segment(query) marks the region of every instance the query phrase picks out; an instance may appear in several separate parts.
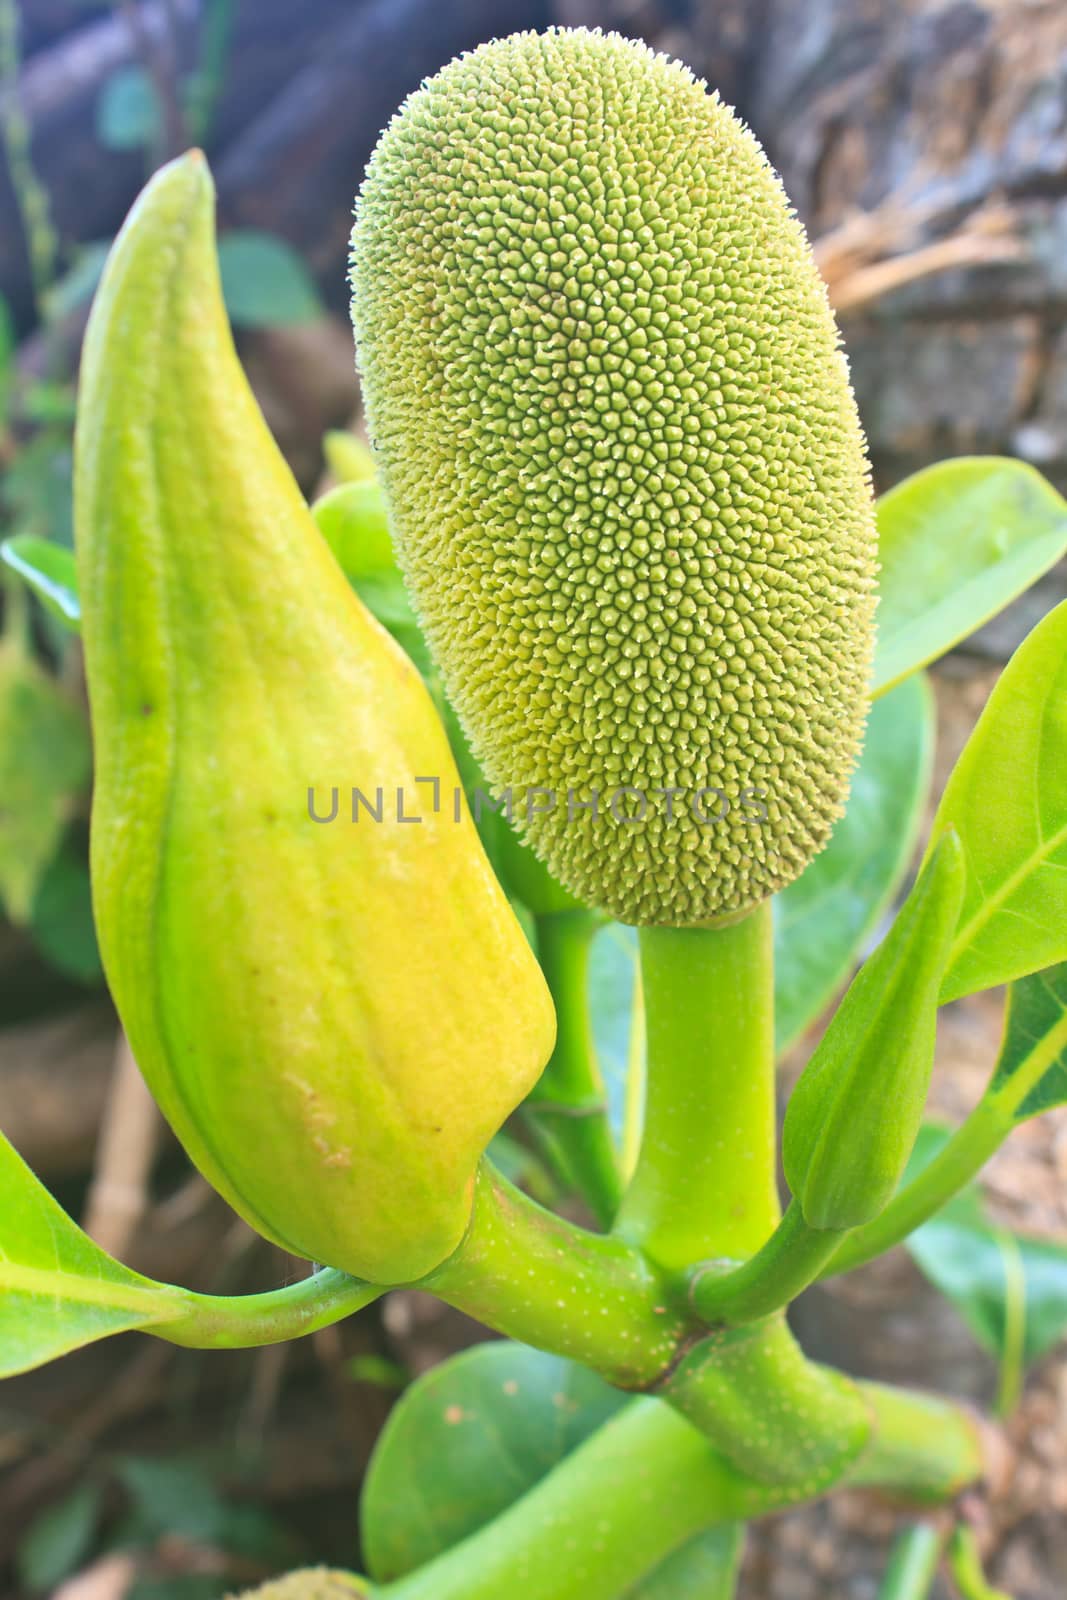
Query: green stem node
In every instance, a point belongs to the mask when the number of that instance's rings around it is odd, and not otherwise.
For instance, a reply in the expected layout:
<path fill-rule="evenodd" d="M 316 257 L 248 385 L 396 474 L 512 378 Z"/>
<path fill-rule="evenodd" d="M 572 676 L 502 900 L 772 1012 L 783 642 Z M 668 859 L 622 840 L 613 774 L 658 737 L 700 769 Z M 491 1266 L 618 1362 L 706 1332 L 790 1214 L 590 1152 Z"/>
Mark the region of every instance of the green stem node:
<path fill-rule="evenodd" d="M 700 1264 L 690 1279 L 690 1301 L 703 1320 L 711 1324 L 735 1324 L 754 1321 L 785 1307 L 819 1276 L 820 1271 L 835 1254 L 844 1235 L 838 1231 L 813 1229 L 804 1221 L 800 1205 L 794 1199 L 775 1232 L 759 1252 L 743 1265 L 723 1272 L 715 1262 Z"/>
<path fill-rule="evenodd" d="M 760 1324 L 714 1332 L 687 1354 L 656 1392 L 702 1431 L 734 1468 L 752 1479 L 776 1489 L 789 1489 L 804 1497 L 817 1495 L 841 1479 L 861 1454 L 871 1435 L 871 1415 L 854 1382 L 806 1359 L 781 1317 Z"/>
<path fill-rule="evenodd" d="M 474 1210 L 468 1233 L 456 1252 L 418 1285 L 499 1332 L 590 1366 L 622 1389 L 644 1389 L 659 1380 L 694 1327 L 670 1301 L 662 1276 L 646 1257 L 618 1238 L 597 1235 L 575 1226 L 532 1202 L 483 1161 L 476 1183 Z"/>

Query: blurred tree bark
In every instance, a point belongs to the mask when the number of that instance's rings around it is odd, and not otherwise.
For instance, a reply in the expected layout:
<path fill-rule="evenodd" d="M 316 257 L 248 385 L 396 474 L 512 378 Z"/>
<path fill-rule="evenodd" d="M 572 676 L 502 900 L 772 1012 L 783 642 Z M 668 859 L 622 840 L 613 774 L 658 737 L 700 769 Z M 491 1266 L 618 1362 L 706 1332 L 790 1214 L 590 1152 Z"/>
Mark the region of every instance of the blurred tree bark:
<path fill-rule="evenodd" d="M 801 214 L 817 236 L 873 209 L 883 218 L 885 253 L 921 249 L 950 237 L 993 204 L 1003 209 L 1021 246 L 1016 259 L 959 266 L 911 282 L 846 320 L 846 333 L 877 470 L 884 481 L 946 452 L 1015 449 L 1067 481 L 1067 5 L 1061 0 L 458 0 L 251 0 L 236 0 L 224 85 L 207 144 L 218 176 L 223 221 L 275 231 L 300 245 L 337 310 L 345 304 L 344 265 L 352 196 L 381 126 L 406 94 L 450 56 L 496 34 L 555 21 L 617 27 L 681 55 L 737 106 L 764 142 Z M 18 95 L 32 132 L 31 150 L 64 244 L 107 236 L 115 229 L 145 173 L 141 153 L 105 150 L 96 137 L 96 106 L 107 78 L 138 58 L 127 16 L 83 0 L 20 0 L 25 58 Z M 170 49 L 181 72 L 192 66 L 211 0 L 129 0 L 145 38 L 160 40 L 170 18 Z M 15 200 L 7 172 L 0 168 L 0 288 L 25 323 L 31 310 L 28 269 Z"/>

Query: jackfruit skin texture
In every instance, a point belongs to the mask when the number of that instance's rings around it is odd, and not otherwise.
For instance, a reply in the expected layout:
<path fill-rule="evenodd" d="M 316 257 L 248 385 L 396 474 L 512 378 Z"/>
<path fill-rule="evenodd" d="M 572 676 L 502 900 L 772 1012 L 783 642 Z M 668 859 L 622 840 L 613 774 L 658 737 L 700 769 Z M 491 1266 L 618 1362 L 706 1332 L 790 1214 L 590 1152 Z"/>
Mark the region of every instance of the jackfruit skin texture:
<path fill-rule="evenodd" d="M 684 67 L 616 35 L 560 29 L 496 40 L 452 62 L 407 100 L 380 139 L 358 200 L 352 243 L 353 317 L 368 416 L 402 567 L 451 698 L 490 782 L 513 790 L 528 842 L 568 891 L 630 923 L 693 926 L 746 910 L 796 877 L 825 843 L 844 802 L 864 729 L 872 638 L 877 535 L 864 445 L 835 324 L 802 229 L 759 145 L 731 111 Z M 528 819 L 521 796 L 534 789 L 557 795 Z M 578 807 L 598 793 L 599 815 Z"/>

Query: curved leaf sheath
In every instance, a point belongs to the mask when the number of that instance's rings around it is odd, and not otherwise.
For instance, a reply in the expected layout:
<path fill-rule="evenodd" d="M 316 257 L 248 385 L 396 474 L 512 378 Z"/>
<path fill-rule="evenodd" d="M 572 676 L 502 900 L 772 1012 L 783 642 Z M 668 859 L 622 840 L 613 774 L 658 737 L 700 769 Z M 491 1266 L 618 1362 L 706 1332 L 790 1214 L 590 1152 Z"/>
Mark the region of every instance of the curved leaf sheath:
<path fill-rule="evenodd" d="M 213 188 L 203 159 L 194 153 L 159 172 L 136 205 L 113 250 L 90 321 L 83 363 L 76 458 L 78 564 L 97 763 L 92 850 L 96 918 L 108 977 L 136 1056 L 163 1109 L 199 1167 L 254 1227 L 294 1252 L 384 1283 L 408 1280 L 428 1272 L 457 1245 L 469 1217 L 473 1169 L 491 1135 L 534 1082 L 552 1048 L 552 1007 L 533 956 L 490 870 L 466 812 L 454 821 L 455 769 L 441 725 L 415 669 L 350 590 L 271 438 L 241 372 L 222 307 L 213 237 Z M 382 786 L 383 820 L 349 809 L 354 786 L 373 802 Z M 440 810 L 434 810 L 427 777 L 440 779 Z"/>
<path fill-rule="evenodd" d="M 784 1125 L 783 1158 L 787 1179 L 809 1225 L 815 1228 L 842 1230 L 857 1227 L 880 1213 L 896 1190 L 919 1131 L 933 1063 L 939 986 L 965 888 L 961 844 L 952 832 L 946 834 L 882 945 L 858 973 L 792 1094 Z"/>

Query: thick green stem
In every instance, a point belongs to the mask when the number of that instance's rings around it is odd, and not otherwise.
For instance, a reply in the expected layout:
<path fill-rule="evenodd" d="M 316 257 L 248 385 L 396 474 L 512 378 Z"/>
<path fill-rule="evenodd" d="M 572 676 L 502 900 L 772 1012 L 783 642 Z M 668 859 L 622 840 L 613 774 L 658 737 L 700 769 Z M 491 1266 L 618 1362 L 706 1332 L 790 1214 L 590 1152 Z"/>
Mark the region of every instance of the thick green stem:
<path fill-rule="evenodd" d="M 518 1593 L 525 1600 L 617 1600 L 695 1534 L 727 1522 L 744 1521 L 803 1502 L 820 1491 L 810 1479 L 776 1487 L 747 1478 L 718 1455 L 685 1420 L 654 1400 L 635 1400 L 496 1520 L 423 1568 L 377 1591 L 386 1600 L 507 1600 Z M 962 1414 L 950 1405 L 901 1394 L 889 1405 L 883 1392 L 856 1385 L 856 1394 L 867 1408 L 872 1436 L 842 1481 L 871 1484 L 883 1468 L 890 1488 L 907 1488 L 900 1475 L 900 1435 L 910 1429 L 920 1495 L 936 1485 L 945 1499 L 953 1495 L 981 1472 L 977 1440 Z M 882 1446 L 877 1435 L 884 1425 L 893 1436 Z"/>
<path fill-rule="evenodd" d="M 884 1488 L 917 1503 L 936 1504 L 952 1498 L 983 1474 L 983 1442 L 976 1420 L 960 1406 L 937 1396 L 861 1381 L 854 1386 L 866 1404 L 872 1423 L 866 1446 L 849 1469 L 845 1481 L 854 1485 Z"/>
<path fill-rule="evenodd" d="M 775 1232 L 759 1252 L 740 1268 L 716 1272 L 714 1263 L 699 1266 L 691 1277 L 690 1301 L 703 1320 L 711 1324 L 753 1322 L 785 1307 L 819 1276 L 820 1270 L 839 1248 L 843 1235 L 839 1232 L 809 1228 L 798 1204 L 794 1199 Z"/>
<path fill-rule="evenodd" d="M 525 1107 L 526 1118 L 576 1191 L 584 1198 L 600 1227 L 611 1226 L 622 1194 L 618 1156 L 610 1127 L 605 1089 L 597 1061 L 588 1003 L 590 945 L 600 919 L 588 911 L 577 910 L 540 916 L 537 920 L 538 955 L 555 1003 L 558 1033 L 552 1057 Z"/>
<path fill-rule="evenodd" d="M 855 1269 L 899 1243 L 946 1204 L 953 1196 L 974 1179 L 1011 1130 L 1012 1122 L 995 1099 L 984 1099 L 934 1159 L 890 1203 L 876 1219 L 849 1234 L 820 1276 L 826 1277 Z"/>
<path fill-rule="evenodd" d="M 694 1534 L 723 1522 L 745 1519 L 769 1507 L 766 1491 L 739 1478 L 682 1419 L 654 1401 L 635 1401 L 550 1472 L 536 1487 L 486 1527 L 424 1567 L 378 1592 L 389 1600 L 537 1600 L 616 1600 Z"/>
<path fill-rule="evenodd" d="M 676 1272 L 712 1255 L 742 1260 L 759 1249 L 776 1225 L 779 1215 L 775 1176 L 775 1113 L 772 922 L 768 902 L 732 925 L 703 929 L 641 928 L 641 963 L 647 1021 L 648 1063 L 644 1134 L 637 1167 L 619 1213 L 617 1231 Z"/>
<path fill-rule="evenodd" d="M 696 1425 L 737 1471 L 774 1489 L 790 1488 L 812 1495 L 838 1482 L 868 1444 L 872 1417 L 853 1382 L 806 1359 L 781 1317 L 761 1324 L 715 1332 L 693 1347 L 656 1393 Z"/>
<path fill-rule="evenodd" d="M 643 1254 L 620 1239 L 587 1232 L 539 1206 L 503 1179 L 487 1162 L 478 1175 L 471 1226 L 458 1251 L 418 1285 L 501 1333 L 590 1365 L 623 1389 L 647 1388 L 663 1374 L 694 1327 L 692 1321 L 669 1301 L 661 1274 Z"/>
<path fill-rule="evenodd" d="M 903 1530 L 894 1543 L 889 1562 L 877 1600 L 927 1600 L 938 1567 L 943 1541 L 942 1534 L 933 1525 L 921 1523 Z"/>

